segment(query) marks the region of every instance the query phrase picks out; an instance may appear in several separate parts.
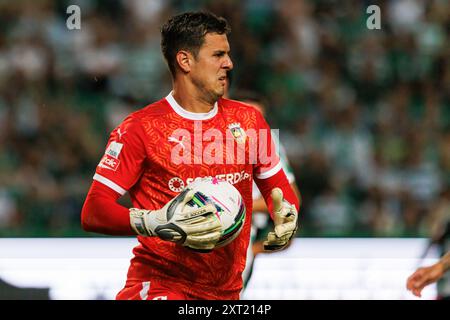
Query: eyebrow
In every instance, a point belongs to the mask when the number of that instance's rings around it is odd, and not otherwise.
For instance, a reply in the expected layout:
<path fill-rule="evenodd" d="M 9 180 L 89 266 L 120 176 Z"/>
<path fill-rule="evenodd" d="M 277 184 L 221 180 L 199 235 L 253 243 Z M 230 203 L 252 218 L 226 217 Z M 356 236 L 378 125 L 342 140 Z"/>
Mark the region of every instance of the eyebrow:
<path fill-rule="evenodd" d="M 223 54 L 228 53 L 229 55 L 230 51 L 220 50 L 216 50 L 212 53 L 215 54 Z"/>

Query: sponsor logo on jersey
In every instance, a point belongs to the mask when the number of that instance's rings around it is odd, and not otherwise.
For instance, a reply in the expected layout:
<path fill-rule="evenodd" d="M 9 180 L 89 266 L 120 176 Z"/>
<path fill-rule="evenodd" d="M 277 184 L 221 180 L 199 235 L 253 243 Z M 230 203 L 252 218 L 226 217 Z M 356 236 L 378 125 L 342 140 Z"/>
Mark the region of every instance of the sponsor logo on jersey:
<path fill-rule="evenodd" d="M 239 172 L 220 174 L 213 176 L 206 176 L 190 178 L 187 178 L 185 183 L 180 177 L 174 177 L 169 180 L 168 185 L 170 190 L 178 193 L 184 190 L 185 186 L 189 184 L 198 179 L 211 178 L 219 180 L 224 180 L 234 185 L 244 180 L 252 178 L 250 174 L 244 171 Z"/>
<path fill-rule="evenodd" d="M 122 136 L 128 131 L 121 132 L 121 128 L 120 127 L 117 131 L 117 133 L 119 137 L 118 136 L 119 139 L 117 140 L 121 140 Z"/>
<path fill-rule="evenodd" d="M 168 183 L 169 189 L 174 192 L 180 193 L 184 189 L 185 185 L 184 181 L 181 178 L 177 177 L 173 177 L 175 178 L 171 178 Z"/>
<path fill-rule="evenodd" d="M 105 154 L 109 155 L 114 158 L 117 160 L 122 149 L 123 145 L 122 143 L 119 143 L 115 141 L 112 141 L 105 152 Z"/>
<path fill-rule="evenodd" d="M 102 168 L 108 169 L 114 171 L 116 171 L 120 163 L 120 160 L 117 159 L 108 154 L 105 154 L 101 160 L 98 166 Z"/>
<path fill-rule="evenodd" d="M 169 142 L 174 142 L 180 145 L 183 150 L 186 148 L 184 144 L 185 138 L 183 135 L 179 141 L 176 137 L 171 136 L 167 138 Z"/>
<path fill-rule="evenodd" d="M 238 144 L 242 144 L 245 143 L 247 137 L 245 132 L 241 127 L 240 123 L 233 123 L 228 126 L 228 127 L 232 134 L 235 140 Z"/>

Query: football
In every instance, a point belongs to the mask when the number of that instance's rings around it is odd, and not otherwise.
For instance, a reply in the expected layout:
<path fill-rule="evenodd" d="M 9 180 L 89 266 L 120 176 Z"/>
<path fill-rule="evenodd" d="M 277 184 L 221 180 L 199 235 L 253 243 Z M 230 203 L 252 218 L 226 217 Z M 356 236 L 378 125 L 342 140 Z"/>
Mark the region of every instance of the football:
<path fill-rule="evenodd" d="M 195 192 L 193 199 L 188 202 L 187 205 L 196 208 L 204 206 L 208 203 L 212 203 L 217 209 L 217 214 L 222 226 L 222 235 L 215 248 L 223 247 L 233 241 L 238 236 L 241 231 L 245 221 L 246 210 L 244 202 L 240 193 L 233 185 L 226 181 L 215 178 L 198 178 L 188 185 L 187 187 L 194 190 Z"/>

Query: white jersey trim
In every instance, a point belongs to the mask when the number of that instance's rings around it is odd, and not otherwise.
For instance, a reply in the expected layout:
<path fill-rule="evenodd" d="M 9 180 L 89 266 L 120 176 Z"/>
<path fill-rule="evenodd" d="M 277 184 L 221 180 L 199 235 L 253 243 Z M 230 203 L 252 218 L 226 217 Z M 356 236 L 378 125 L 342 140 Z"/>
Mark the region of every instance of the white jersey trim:
<path fill-rule="evenodd" d="M 93 178 L 94 180 L 98 181 L 115 191 L 122 195 L 124 195 L 127 191 L 112 181 L 96 173 Z"/>
<path fill-rule="evenodd" d="M 280 160 L 278 163 L 278 164 L 271 169 L 262 173 L 258 174 L 255 175 L 257 179 L 267 179 L 271 177 L 277 173 L 282 169 L 282 165 Z"/>
<path fill-rule="evenodd" d="M 199 113 L 191 112 L 186 110 L 181 106 L 178 103 L 174 98 L 173 95 L 173 91 L 172 91 L 166 96 L 166 100 L 175 112 L 182 117 L 187 119 L 194 120 L 207 120 L 213 118 L 218 112 L 218 105 L 216 101 L 212 110 L 206 113 Z"/>

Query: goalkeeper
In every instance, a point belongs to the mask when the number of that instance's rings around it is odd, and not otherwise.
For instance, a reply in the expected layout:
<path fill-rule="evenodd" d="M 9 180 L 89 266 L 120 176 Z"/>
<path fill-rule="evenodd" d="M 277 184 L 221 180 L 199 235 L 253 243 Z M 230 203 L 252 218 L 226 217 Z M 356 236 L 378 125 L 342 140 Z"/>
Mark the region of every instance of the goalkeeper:
<path fill-rule="evenodd" d="M 287 246 L 297 230 L 299 202 L 282 168 L 278 154 L 274 150 L 270 129 L 260 112 L 240 102 L 222 98 L 225 89 L 227 74 L 233 67 L 227 36 L 229 29 L 226 20 L 205 12 L 191 12 L 175 16 L 163 25 L 161 47 L 172 76 L 173 90 L 164 98 L 131 114 L 111 133 L 105 152 L 97 168 L 81 214 L 82 227 L 87 231 L 111 235 L 136 235 L 139 243 L 134 249 L 124 288 L 117 295 L 116 299 L 239 299 L 250 233 L 252 205 L 252 180 L 256 182 L 267 204 L 275 225 L 266 242 L 267 250 L 279 250 Z M 216 208 L 212 205 L 194 209 L 185 205 L 193 196 L 188 183 L 197 177 L 210 177 L 227 178 L 239 190 L 245 203 L 247 217 L 241 233 L 232 243 L 220 248 L 214 248 L 221 235 L 221 225 L 216 219 Z M 259 146 L 256 157 L 251 156 L 250 138 L 245 134 L 250 131 L 259 133 L 257 142 Z M 116 201 L 128 191 L 134 208 L 128 209 Z M 213 144 L 205 132 L 221 133 Z M 245 152 L 244 162 L 235 155 L 235 149 Z M 232 141 L 232 148 L 227 148 Z"/>

